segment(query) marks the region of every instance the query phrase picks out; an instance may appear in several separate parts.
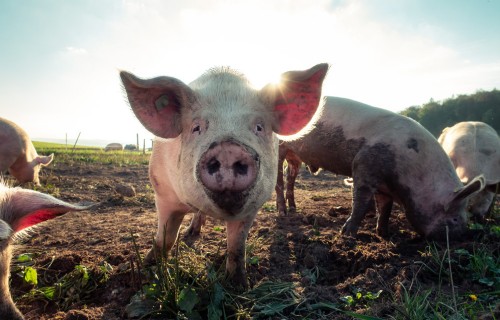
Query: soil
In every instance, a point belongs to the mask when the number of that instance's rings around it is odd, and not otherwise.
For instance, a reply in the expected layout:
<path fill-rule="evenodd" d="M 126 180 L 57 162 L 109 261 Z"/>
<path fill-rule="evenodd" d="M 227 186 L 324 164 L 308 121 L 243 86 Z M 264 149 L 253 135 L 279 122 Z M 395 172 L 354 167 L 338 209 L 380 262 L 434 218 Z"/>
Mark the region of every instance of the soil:
<path fill-rule="evenodd" d="M 150 249 L 156 230 L 156 217 L 153 192 L 148 180 L 147 165 L 112 166 L 89 163 L 67 164 L 56 163 L 42 171 L 41 182 L 59 198 L 69 202 L 100 202 L 94 210 L 70 213 L 36 227 L 14 247 L 14 255 L 27 252 L 35 254 L 34 265 L 40 276 L 57 278 L 72 271 L 76 265 L 83 265 L 90 269 L 97 269 L 105 261 L 113 267 L 108 280 L 99 285 L 84 301 L 75 301 L 63 308 L 59 305 L 31 300 L 20 296 L 30 290 L 19 279 L 14 265 L 11 276 L 11 289 L 17 305 L 27 319 L 124 319 L 126 306 L 139 287 L 135 273 L 129 263 L 137 259 L 133 238 L 142 257 Z M 382 290 L 387 294 L 397 294 L 403 286 L 409 287 L 419 272 L 416 262 L 421 260 L 428 244 L 413 231 L 400 207 L 394 206 L 390 224 L 390 237 L 384 240 L 375 234 L 376 213 L 368 213 L 356 238 L 340 236 L 339 231 L 351 211 L 351 189 L 343 183 L 343 177 L 324 172 L 314 176 L 302 169 L 296 185 L 297 212 L 279 216 L 275 206 L 275 194 L 258 214 L 249 236 L 249 241 L 259 241 L 252 254 L 258 256 L 259 264 L 246 267 L 251 287 L 268 280 L 292 282 L 297 285 L 297 291 L 312 300 L 339 303 L 341 297 L 360 291 L 364 293 Z M 200 236 L 186 242 L 196 250 L 222 261 L 224 253 L 219 247 L 224 241 L 224 222 L 208 218 Z M 371 305 L 371 312 L 383 318 L 395 312 L 391 304 Z M 126 197 L 116 191 L 131 185 L 134 192 Z M 181 241 L 191 218 L 190 214 L 185 217 L 181 233 Z M 451 245 L 468 249 L 471 243 L 466 240 Z M 435 279 L 418 279 L 432 283 Z M 311 277 L 313 271 L 317 276 Z"/>

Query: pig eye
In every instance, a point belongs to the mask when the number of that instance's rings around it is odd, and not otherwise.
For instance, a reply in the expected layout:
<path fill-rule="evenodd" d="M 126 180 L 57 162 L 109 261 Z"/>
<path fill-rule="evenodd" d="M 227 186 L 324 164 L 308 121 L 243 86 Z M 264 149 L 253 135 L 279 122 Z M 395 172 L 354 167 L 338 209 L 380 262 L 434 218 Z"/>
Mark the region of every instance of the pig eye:
<path fill-rule="evenodd" d="M 199 125 L 194 125 L 192 129 L 192 133 L 196 133 L 201 134 L 201 126 Z"/>
<path fill-rule="evenodd" d="M 256 124 L 254 131 L 254 133 L 258 135 L 260 133 L 264 131 L 264 128 L 262 124 Z"/>

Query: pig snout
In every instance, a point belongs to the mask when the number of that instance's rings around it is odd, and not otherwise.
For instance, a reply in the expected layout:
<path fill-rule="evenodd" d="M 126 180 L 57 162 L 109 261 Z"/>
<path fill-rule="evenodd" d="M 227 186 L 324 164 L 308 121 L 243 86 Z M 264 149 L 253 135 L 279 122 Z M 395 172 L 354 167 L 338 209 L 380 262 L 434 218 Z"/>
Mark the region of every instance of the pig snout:
<path fill-rule="evenodd" d="M 199 177 L 207 192 L 211 199 L 222 209 L 232 214 L 236 213 L 243 208 L 250 189 L 254 184 L 256 180 L 259 167 L 259 157 L 256 152 L 233 141 L 226 141 L 219 143 L 213 143 L 209 148 L 202 156 L 198 165 L 198 171 Z"/>

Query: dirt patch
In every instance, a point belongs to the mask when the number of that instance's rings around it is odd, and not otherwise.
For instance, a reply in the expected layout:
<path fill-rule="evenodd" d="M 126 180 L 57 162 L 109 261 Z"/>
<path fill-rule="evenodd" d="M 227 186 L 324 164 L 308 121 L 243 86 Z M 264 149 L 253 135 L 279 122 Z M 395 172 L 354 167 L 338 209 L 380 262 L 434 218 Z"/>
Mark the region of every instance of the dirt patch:
<path fill-rule="evenodd" d="M 84 163 L 70 166 L 58 163 L 42 171 L 41 184 L 51 186 L 53 195 L 70 202 L 92 201 L 101 203 L 94 211 L 67 214 L 36 228 L 16 246 L 14 253 L 34 253 L 34 266 L 42 277 L 55 279 L 72 271 L 76 265 L 84 265 L 92 272 L 108 264 L 112 267 L 107 280 L 98 285 L 85 301 L 74 301 L 62 311 L 61 306 L 52 303 L 42 304 L 20 296 L 30 290 L 21 282 L 13 267 L 12 278 L 12 291 L 19 307 L 27 319 L 123 319 L 125 307 L 141 285 L 130 266 L 137 258 L 136 249 L 143 255 L 149 250 L 156 231 L 156 217 L 153 192 L 147 176 L 147 165 L 120 167 Z M 301 170 L 296 187 L 297 212 L 282 216 L 276 212 L 274 196 L 259 214 L 249 236 L 249 242 L 256 244 L 249 255 L 258 257 L 259 264 L 247 266 L 251 287 L 267 280 L 292 282 L 297 284 L 298 291 L 313 300 L 339 302 L 341 297 L 358 292 L 396 292 L 419 272 L 414 263 L 420 260 L 428 244 L 419 238 L 408 224 L 402 211 L 396 205 L 389 227 L 391 237 L 383 240 L 374 233 L 376 215 L 370 212 L 364 221 L 356 238 L 339 236 L 339 231 L 351 211 L 351 189 L 343 184 L 343 178 L 324 172 L 315 177 Z M 200 236 L 185 242 L 195 249 L 206 254 L 207 258 L 222 261 L 225 248 L 225 228 L 222 222 L 208 218 Z M 116 190 L 116 186 L 131 186 L 136 194 L 129 197 Z M 378 313 L 382 315 L 394 312 L 385 304 Z M 181 233 L 187 228 L 191 215 L 186 215 Z M 464 243 L 456 243 L 455 247 L 465 247 Z"/>

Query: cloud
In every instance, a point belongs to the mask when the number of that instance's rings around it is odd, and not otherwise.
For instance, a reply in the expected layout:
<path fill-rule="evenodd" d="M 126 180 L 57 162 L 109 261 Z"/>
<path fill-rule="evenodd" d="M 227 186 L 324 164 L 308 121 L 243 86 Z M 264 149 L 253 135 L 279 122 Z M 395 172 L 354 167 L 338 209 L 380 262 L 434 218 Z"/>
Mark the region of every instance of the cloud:
<path fill-rule="evenodd" d="M 47 123 L 57 115 L 56 119 L 64 119 L 56 126 L 45 126 L 41 123 L 32 124 L 39 137 L 76 130 L 90 138 L 130 136 L 144 130 L 131 111 L 124 97 L 118 75 L 118 70 L 128 70 L 143 78 L 168 75 L 189 83 L 209 68 L 219 65 L 227 65 L 244 72 L 256 86 L 262 86 L 276 79 L 282 72 L 308 68 L 320 62 L 329 62 L 332 66 L 324 86 L 325 94 L 345 97 L 397 111 L 409 106 L 427 102 L 431 97 L 437 100 L 446 98 L 454 94 L 467 93 L 499 83 L 499 61 L 481 62 L 462 50 L 440 42 L 434 35 L 453 31 L 428 23 L 423 19 L 412 27 L 401 28 L 396 19 L 385 19 L 363 0 L 346 1 L 304 0 L 204 1 L 200 0 L 176 1 L 145 0 L 139 1 L 123 0 L 118 10 L 98 28 L 99 34 L 87 34 L 83 42 L 72 46 L 61 45 L 62 50 L 54 54 L 51 71 L 41 79 L 31 81 L 29 95 L 24 92 L 25 85 L 11 85 L 7 96 L 18 105 L 34 113 L 43 112 Z M 32 109 L 33 97 L 39 109 Z"/>
<path fill-rule="evenodd" d="M 70 54 L 79 55 L 83 55 L 87 54 L 87 50 L 83 48 L 78 48 L 70 46 L 69 46 L 65 48 L 66 52 Z"/>

